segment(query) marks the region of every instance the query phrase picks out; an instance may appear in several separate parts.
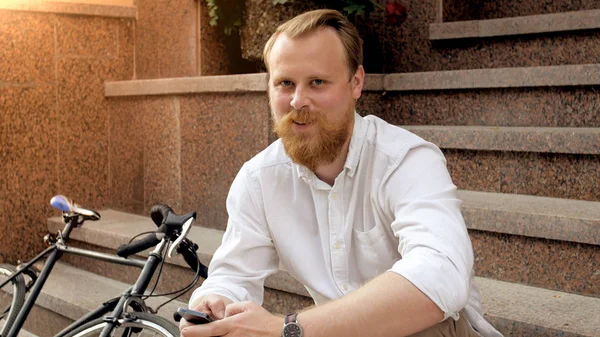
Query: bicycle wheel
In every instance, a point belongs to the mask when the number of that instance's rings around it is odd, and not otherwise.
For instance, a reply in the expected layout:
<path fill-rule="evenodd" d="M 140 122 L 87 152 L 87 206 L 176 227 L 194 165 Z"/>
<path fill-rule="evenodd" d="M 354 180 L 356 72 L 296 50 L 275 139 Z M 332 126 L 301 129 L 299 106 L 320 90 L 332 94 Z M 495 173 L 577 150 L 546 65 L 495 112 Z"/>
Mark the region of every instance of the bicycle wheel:
<path fill-rule="evenodd" d="M 125 337 L 140 336 L 151 336 L 178 337 L 180 336 L 178 327 L 169 321 L 161 317 L 147 313 L 137 312 L 131 314 L 137 318 L 134 320 L 120 318 L 118 326 L 113 331 L 111 336 L 121 336 Z M 65 335 L 64 337 L 80 337 L 99 336 L 103 329 L 107 324 L 102 318 L 98 318 L 79 327 Z"/>
<path fill-rule="evenodd" d="M 24 302 L 26 289 L 24 278 L 21 273 L 10 282 L 0 289 L 0 324 L 2 324 L 2 328 L 0 330 L 0 336 L 6 336 L 15 320 Z M 1 283 L 8 279 L 11 275 L 17 271 L 16 267 L 6 264 L 0 264 L 0 283 Z"/>

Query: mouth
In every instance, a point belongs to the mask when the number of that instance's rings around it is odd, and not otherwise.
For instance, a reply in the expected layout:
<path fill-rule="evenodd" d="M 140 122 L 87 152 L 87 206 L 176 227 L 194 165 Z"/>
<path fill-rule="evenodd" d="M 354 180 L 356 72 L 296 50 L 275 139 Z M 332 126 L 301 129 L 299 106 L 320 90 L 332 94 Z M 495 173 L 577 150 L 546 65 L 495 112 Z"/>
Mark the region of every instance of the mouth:
<path fill-rule="evenodd" d="M 312 124 L 312 121 L 301 121 L 293 120 L 293 123 L 297 125 L 307 125 Z"/>

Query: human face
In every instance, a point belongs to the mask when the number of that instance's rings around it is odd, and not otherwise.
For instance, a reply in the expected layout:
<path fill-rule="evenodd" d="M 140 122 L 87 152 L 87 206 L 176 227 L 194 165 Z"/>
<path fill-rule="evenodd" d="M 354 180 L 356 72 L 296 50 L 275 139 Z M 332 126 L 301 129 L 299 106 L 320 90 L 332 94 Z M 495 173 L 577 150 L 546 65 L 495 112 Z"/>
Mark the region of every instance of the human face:
<path fill-rule="evenodd" d="M 322 28 L 315 31 L 293 39 L 284 34 L 277 37 L 269 56 L 269 95 L 275 130 L 281 139 L 288 155 L 297 163 L 304 165 L 313 171 L 320 165 L 333 162 L 347 143 L 351 134 L 354 120 L 354 102 L 360 95 L 364 78 L 364 71 L 361 66 L 353 76 L 349 75 L 344 49 L 338 34 L 331 28 Z"/>

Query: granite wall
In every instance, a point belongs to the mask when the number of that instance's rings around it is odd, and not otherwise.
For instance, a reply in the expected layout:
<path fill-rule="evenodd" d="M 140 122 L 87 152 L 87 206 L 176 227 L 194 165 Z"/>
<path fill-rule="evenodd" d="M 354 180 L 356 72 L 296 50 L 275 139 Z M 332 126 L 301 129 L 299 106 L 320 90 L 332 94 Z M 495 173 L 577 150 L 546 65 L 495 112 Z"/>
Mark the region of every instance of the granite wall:
<path fill-rule="evenodd" d="M 227 160 L 214 173 L 197 173 L 185 157 L 189 154 L 203 156 L 204 150 L 194 150 L 192 142 L 181 146 L 180 137 L 193 137 L 188 121 L 180 122 L 202 106 L 216 116 L 229 108 L 226 101 L 207 106 L 202 100 L 167 97 L 113 101 L 105 99 L 104 82 L 111 81 L 247 72 L 247 63 L 240 61 L 239 42 L 235 44 L 218 29 L 209 25 L 205 1 L 186 0 L 168 1 L 137 0 L 135 8 L 55 3 L 0 6 L 0 75 L 0 190 L 3 196 L 0 200 L 0 230 L 6 233 L 0 244 L 0 261 L 12 262 L 32 256 L 43 247 L 42 238 L 46 233 L 46 218 L 55 214 L 48 203 L 54 194 L 67 195 L 83 206 L 97 209 L 113 207 L 143 214 L 156 202 L 166 202 L 178 209 L 191 205 L 194 210 L 206 205 L 205 222 L 214 223 L 223 218 L 222 210 L 212 206 L 223 202 L 220 197 L 211 197 L 206 185 L 190 184 L 189 175 L 199 174 L 219 188 L 219 196 L 227 189 L 235 173 L 227 165 L 241 164 L 222 155 L 224 147 L 210 153 L 219 154 L 214 160 Z M 262 138 L 267 138 L 267 129 L 257 126 Z M 187 195 L 203 199 L 200 203 L 185 198 Z M 200 136 L 218 146 L 220 141 Z M 218 118 L 214 123 L 228 123 Z"/>
<path fill-rule="evenodd" d="M 0 104 L 0 227 L 3 234 L 0 243 L 0 260 L 11 262 L 32 256 L 43 247 L 42 238 L 47 231 L 46 218 L 56 214 L 48 203 L 54 194 L 63 194 L 88 207 L 101 208 L 108 204 L 109 188 L 109 140 L 107 132 L 109 121 L 108 106 L 104 97 L 103 81 L 128 80 L 133 79 L 133 59 L 134 19 L 128 18 L 66 15 L 54 13 L 30 12 L 0 9 Z"/>
<path fill-rule="evenodd" d="M 109 136 L 111 140 L 110 157 L 110 197 L 113 209 L 147 215 L 150 208 L 157 203 L 167 203 L 177 212 L 198 211 L 198 224 L 204 227 L 224 229 L 226 224 L 225 198 L 233 179 L 244 162 L 248 160 L 267 146 L 270 122 L 267 97 L 264 93 L 211 93 L 180 96 L 152 96 L 128 98 L 109 98 Z"/>
<path fill-rule="evenodd" d="M 239 35 L 235 34 L 226 35 L 221 28 L 211 26 L 206 1 L 202 0 L 135 0 L 138 11 L 136 34 L 136 79 L 149 79 L 245 73 L 254 71 L 253 65 L 241 58 Z"/>

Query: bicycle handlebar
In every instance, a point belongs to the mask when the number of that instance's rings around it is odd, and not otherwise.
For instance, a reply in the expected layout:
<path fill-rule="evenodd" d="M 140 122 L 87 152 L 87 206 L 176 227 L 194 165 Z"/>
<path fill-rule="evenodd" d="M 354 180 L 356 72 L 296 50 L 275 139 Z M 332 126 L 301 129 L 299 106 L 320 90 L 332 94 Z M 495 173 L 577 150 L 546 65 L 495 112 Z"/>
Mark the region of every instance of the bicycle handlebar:
<path fill-rule="evenodd" d="M 134 241 L 130 243 L 121 245 L 117 250 L 117 255 L 125 258 L 131 255 L 133 255 L 155 246 L 167 235 L 158 231 L 153 233 L 140 240 Z"/>
<path fill-rule="evenodd" d="M 130 256 L 157 245 L 161 240 L 167 236 L 174 236 L 170 239 L 177 238 L 175 244 L 179 243 L 176 249 L 177 253 L 181 254 L 186 262 L 193 271 L 198 272 L 201 277 L 207 278 L 208 271 L 207 267 L 200 263 L 196 255 L 197 245 L 187 238 L 179 236 L 184 236 L 188 233 L 182 229 L 184 219 L 195 218 L 195 213 L 191 213 L 183 216 L 177 216 L 170 206 L 159 204 L 152 207 L 150 212 L 150 216 L 154 223 L 159 227 L 157 231 L 149 235 L 143 239 L 126 244 L 120 246 L 117 251 L 117 255 L 124 257 Z"/>
<path fill-rule="evenodd" d="M 150 216 L 153 221 L 157 227 L 159 227 L 163 224 L 164 220 L 168 217 L 169 213 L 173 213 L 174 215 L 174 212 L 172 208 L 166 205 L 161 204 L 157 204 L 152 207 L 150 211 Z"/>
<path fill-rule="evenodd" d="M 177 250 L 183 257 L 185 261 L 192 270 L 198 272 L 201 277 L 205 279 L 208 277 L 208 268 L 201 263 L 198 259 L 196 253 L 198 246 L 190 240 L 186 238 L 180 244 Z"/>

